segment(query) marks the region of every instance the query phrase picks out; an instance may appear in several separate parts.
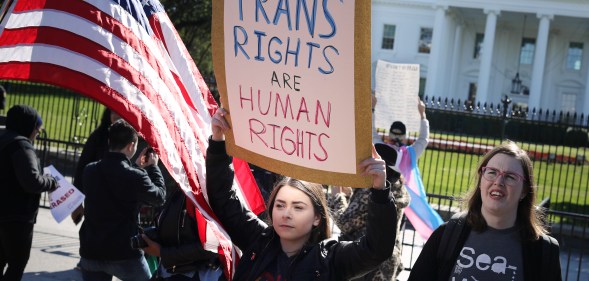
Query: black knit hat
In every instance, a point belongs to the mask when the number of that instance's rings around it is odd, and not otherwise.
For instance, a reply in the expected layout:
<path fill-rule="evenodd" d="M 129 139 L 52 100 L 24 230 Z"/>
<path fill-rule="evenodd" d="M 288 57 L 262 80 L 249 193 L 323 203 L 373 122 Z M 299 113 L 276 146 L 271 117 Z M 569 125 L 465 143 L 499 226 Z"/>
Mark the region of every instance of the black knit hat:
<path fill-rule="evenodd" d="M 6 129 L 13 131 L 23 136 L 28 138 L 32 134 L 33 130 L 38 128 L 42 126 L 42 121 L 41 117 L 35 109 L 27 105 L 15 105 L 8 110 L 6 120 Z"/>

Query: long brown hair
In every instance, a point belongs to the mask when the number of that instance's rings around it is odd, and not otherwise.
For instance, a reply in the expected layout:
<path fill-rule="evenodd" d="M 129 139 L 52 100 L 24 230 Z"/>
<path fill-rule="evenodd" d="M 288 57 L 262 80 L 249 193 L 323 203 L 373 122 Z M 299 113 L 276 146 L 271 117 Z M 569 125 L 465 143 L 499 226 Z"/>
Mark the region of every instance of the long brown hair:
<path fill-rule="evenodd" d="M 520 162 L 523 172 L 524 179 L 523 186 L 526 196 L 519 202 L 517 212 L 516 222 L 521 228 L 520 232 L 523 240 L 537 240 L 543 234 L 547 233 L 545 226 L 542 221 L 542 212 L 535 205 L 537 194 L 537 187 L 534 180 L 532 162 L 527 153 L 523 150 L 515 143 L 511 141 L 507 141 L 496 147 L 484 155 L 477 168 L 477 172 L 475 176 L 476 185 L 465 198 L 465 207 L 468 211 L 467 217 L 467 221 L 475 231 L 482 231 L 487 228 L 487 224 L 481 212 L 482 202 L 481 191 L 480 186 L 482 174 L 482 167 L 486 166 L 492 157 L 498 154 L 503 154 L 511 156 Z"/>
<path fill-rule="evenodd" d="M 269 198 L 268 207 L 268 211 L 270 223 L 272 224 L 272 216 L 273 208 L 277 194 L 281 188 L 288 185 L 297 189 L 305 193 L 311 199 L 315 214 L 320 216 L 320 222 L 318 226 L 313 227 L 309 241 L 311 243 L 317 243 L 328 238 L 331 233 L 330 220 L 331 218 L 328 212 L 326 197 L 322 185 L 299 180 L 288 177 L 284 177 L 276 183 Z"/>

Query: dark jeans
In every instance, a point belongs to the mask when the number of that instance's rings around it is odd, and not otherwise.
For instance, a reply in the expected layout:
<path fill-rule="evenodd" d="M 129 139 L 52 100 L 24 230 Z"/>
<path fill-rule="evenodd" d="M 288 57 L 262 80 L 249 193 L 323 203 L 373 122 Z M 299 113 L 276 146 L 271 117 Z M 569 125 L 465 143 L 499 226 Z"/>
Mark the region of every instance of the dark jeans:
<path fill-rule="evenodd" d="M 33 228 L 34 224 L 26 222 L 0 222 L 0 281 L 16 281 L 21 280 L 26 265 L 29 259 L 33 235 Z"/>
<path fill-rule="evenodd" d="M 104 261 L 81 258 L 82 277 L 84 281 L 111 281 L 113 276 L 114 276 L 124 281 L 146 281 L 150 279 L 151 275 L 148 265 L 144 257 L 142 255 L 141 257 L 123 260 L 111 261 Z"/>
<path fill-rule="evenodd" d="M 159 280 L 172 281 L 200 281 L 198 274 L 196 274 L 191 278 L 184 275 L 178 274 L 174 275 L 173 275 L 167 278 L 161 279 Z"/>

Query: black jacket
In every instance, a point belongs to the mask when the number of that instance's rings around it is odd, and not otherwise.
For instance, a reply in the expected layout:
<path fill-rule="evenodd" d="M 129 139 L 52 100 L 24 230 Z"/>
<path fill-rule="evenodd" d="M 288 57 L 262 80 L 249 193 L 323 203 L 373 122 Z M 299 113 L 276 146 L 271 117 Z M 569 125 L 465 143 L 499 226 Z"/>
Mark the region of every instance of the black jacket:
<path fill-rule="evenodd" d="M 156 239 L 160 246 L 161 265 L 170 273 L 184 273 L 196 271 L 203 266 L 208 266 L 219 267 L 218 254 L 204 250 L 200 241 L 196 221 L 186 212 L 186 197 L 181 190 L 178 189 L 173 193 L 165 204 L 161 212 L 156 221 L 157 233 Z"/>
<path fill-rule="evenodd" d="M 293 281 L 306 280 L 346 280 L 366 273 L 373 269 L 392 254 L 396 235 L 396 213 L 394 201 L 390 193 L 390 188 L 382 190 L 373 190 L 369 206 L 367 224 L 367 235 L 354 242 L 339 242 L 332 239 L 328 239 L 316 244 L 311 244 L 303 248 L 290 267 L 290 273 L 286 276 L 286 280 Z M 232 159 L 225 153 L 225 143 L 210 140 L 206 159 L 207 181 L 207 188 L 210 204 L 229 234 L 233 242 L 244 252 L 234 275 L 234 281 L 249 280 L 255 280 L 281 252 L 280 239 L 273 229 L 257 218 L 238 198 L 232 185 L 234 173 L 231 165 Z"/>
<path fill-rule="evenodd" d="M 35 223 L 39 206 L 40 194 L 45 191 L 54 191 L 57 187 L 57 183 L 53 177 L 49 176 L 44 176 L 36 155 L 35 150 L 31 142 L 28 138 L 31 134 L 36 125 L 38 115 L 34 109 L 26 106 L 16 106 L 10 110 L 11 115 L 7 120 L 7 129 L 0 137 L 0 191 L 2 194 L 3 201 L 0 205 L 0 222 L 22 222 Z"/>
<path fill-rule="evenodd" d="M 77 163 L 75 175 L 73 181 L 74 186 L 84 193 L 83 173 L 87 164 L 101 160 L 106 153 L 108 153 L 108 129 L 110 125 L 110 111 L 107 111 L 103 116 L 101 124 L 90 135 L 85 143 Z M 105 116 L 109 118 L 105 121 Z"/>
<path fill-rule="evenodd" d="M 95 162 L 87 165 L 84 172 L 85 206 L 84 213 L 85 219 L 79 232 L 80 240 L 80 254 L 83 258 L 98 260 L 120 260 L 138 257 L 143 253 L 139 250 L 131 248 L 130 239 L 138 233 L 138 218 L 140 202 L 156 206 L 162 205 L 165 197 L 165 190 L 162 176 L 158 167 L 154 165 L 149 166 L 144 169 L 134 167 L 124 154 L 116 152 L 108 152 L 101 161 Z"/>
<path fill-rule="evenodd" d="M 440 261 L 437 258 L 437 254 L 447 223 L 443 224 L 434 231 L 424 246 L 420 254 L 411 271 L 408 281 L 432 280 L 447 281 L 454 266 L 460 252 L 470 233 L 471 229 L 468 224 L 463 227 L 461 232 L 456 234 L 460 236 L 455 248 L 453 249 L 448 262 Z M 553 261 L 547 265 L 543 265 L 542 258 L 543 254 L 542 239 L 534 241 L 526 241 L 522 242 L 522 253 L 524 276 L 524 281 L 555 281 L 562 280 L 561 274 L 560 261 L 558 254 L 558 250 L 554 251 L 557 255 L 549 258 Z M 543 276 L 541 267 L 550 267 L 550 276 Z M 558 244 L 550 246 L 558 248 Z"/>

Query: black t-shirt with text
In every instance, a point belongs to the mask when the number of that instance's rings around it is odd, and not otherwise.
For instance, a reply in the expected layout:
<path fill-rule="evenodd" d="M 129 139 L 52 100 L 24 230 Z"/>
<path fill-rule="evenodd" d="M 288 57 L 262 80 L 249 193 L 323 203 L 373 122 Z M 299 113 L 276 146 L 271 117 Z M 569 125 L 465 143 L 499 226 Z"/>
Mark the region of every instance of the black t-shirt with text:
<path fill-rule="evenodd" d="M 480 233 L 472 230 L 469 236 L 460 252 L 449 279 L 451 281 L 470 281 L 474 280 L 481 281 L 524 281 L 524 276 L 521 240 L 517 226 L 508 229 L 500 230 L 490 228 Z"/>

